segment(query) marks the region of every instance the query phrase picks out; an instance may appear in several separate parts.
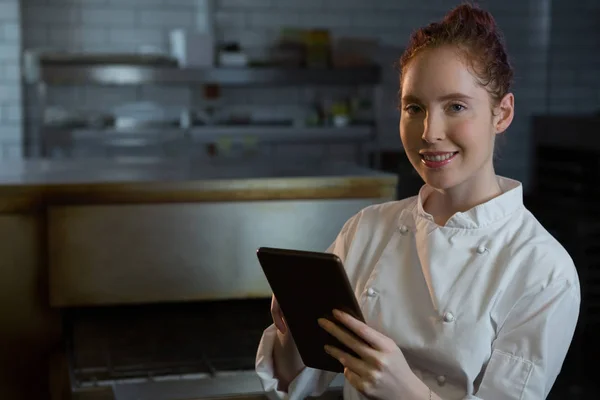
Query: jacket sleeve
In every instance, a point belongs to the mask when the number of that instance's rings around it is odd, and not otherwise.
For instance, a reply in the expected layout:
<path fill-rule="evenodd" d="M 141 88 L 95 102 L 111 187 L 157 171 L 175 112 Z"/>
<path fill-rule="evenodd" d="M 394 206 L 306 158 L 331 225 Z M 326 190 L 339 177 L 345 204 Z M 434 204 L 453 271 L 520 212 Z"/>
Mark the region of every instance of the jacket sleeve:
<path fill-rule="evenodd" d="M 290 384 L 287 393 L 278 390 L 279 382 L 275 374 L 272 355 L 275 340 L 277 340 L 277 333 L 276 328 L 273 323 L 264 331 L 258 347 L 256 358 L 255 368 L 264 390 L 269 399 L 277 399 L 298 400 L 303 399 L 309 396 L 318 396 L 324 393 L 337 375 L 336 373 L 314 369 L 306 367 Z M 346 222 L 335 240 L 326 251 L 337 255 L 343 262 L 347 253 L 349 244 L 353 238 L 357 223 L 358 213 Z"/>
<path fill-rule="evenodd" d="M 579 314 L 580 300 L 580 291 L 578 283 L 571 283 L 563 280 L 539 289 L 521 298 L 509 313 L 493 344 L 491 357 L 486 366 L 477 393 L 467 399 L 521 400 L 525 399 L 530 400 L 545 399 L 550 391 L 561 369 L 575 331 Z"/>
<path fill-rule="evenodd" d="M 300 400 L 310 396 L 318 396 L 325 392 L 337 374 L 330 372 L 318 370 L 307 367 L 289 384 L 288 393 L 278 390 L 279 381 L 275 375 L 272 356 L 274 343 L 277 338 L 276 327 L 272 325 L 265 330 L 261 339 L 257 353 L 256 362 L 256 371 L 260 380 L 266 395 L 270 399 Z"/>

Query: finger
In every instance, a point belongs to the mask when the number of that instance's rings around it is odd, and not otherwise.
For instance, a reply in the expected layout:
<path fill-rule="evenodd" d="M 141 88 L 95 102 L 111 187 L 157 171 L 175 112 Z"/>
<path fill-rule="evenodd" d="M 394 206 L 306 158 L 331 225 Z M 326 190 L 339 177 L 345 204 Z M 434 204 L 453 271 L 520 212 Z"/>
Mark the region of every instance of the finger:
<path fill-rule="evenodd" d="M 282 334 L 286 334 L 288 330 L 287 325 L 283 316 L 280 312 L 279 314 L 277 314 L 273 317 L 274 323 L 276 327 Z"/>
<path fill-rule="evenodd" d="M 333 322 L 322 318 L 318 322 L 321 327 L 333 336 L 337 338 L 339 341 L 353 350 L 362 358 L 366 360 L 375 359 L 377 356 L 377 352 L 366 343 L 358 339 L 350 333 L 337 325 Z"/>
<path fill-rule="evenodd" d="M 371 383 L 361 378 L 362 377 L 349 368 L 344 368 L 344 376 L 347 381 L 358 391 L 367 397 L 371 395 L 373 387 Z"/>
<path fill-rule="evenodd" d="M 277 299 L 273 296 L 272 298 L 271 311 L 272 318 L 277 329 L 284 335 L 287 331 L 287 325 L 285 321 Z"/>
<path fill-rule="evenodd" d="M 372 346 L 375 350 L 389 350 L 390 344 L 390 339 L 384 335 L 348 314 L 338 310 L 334 310 L 333 313 L 335 318 L 345 326 L 352 332 L 359 337 L 363 339 Z"/>
<path fill-rule="evenodd" d="M 359 375 L 362 379 L 370 380 L 372 376 L 371 368 L 366 362 L 347 353 L 333 346 L 325 345 L 325 351 L 330 355 L 339 361 L 344 367 L 349 369 L 353 371 Z"/>

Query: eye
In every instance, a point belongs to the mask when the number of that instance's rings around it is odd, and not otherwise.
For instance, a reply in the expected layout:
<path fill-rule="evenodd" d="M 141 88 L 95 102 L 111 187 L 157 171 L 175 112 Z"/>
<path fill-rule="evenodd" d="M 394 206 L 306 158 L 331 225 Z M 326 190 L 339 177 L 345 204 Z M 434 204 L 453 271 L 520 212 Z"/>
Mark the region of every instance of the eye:
<path fill-rule="evenodd" d="M 463 105 L 458 103 L 454 103 L 449 106 L 449 110 L 454 113 L 458 113 L 466 109 L 467 108 Z"/>
<path fill-rule="evenodd" d="M 416 105 L 408 105 L 404 107 L 404 109 L 409 115 L 413 115 L 419 112 L 420 111 L 420 107 Z"/>

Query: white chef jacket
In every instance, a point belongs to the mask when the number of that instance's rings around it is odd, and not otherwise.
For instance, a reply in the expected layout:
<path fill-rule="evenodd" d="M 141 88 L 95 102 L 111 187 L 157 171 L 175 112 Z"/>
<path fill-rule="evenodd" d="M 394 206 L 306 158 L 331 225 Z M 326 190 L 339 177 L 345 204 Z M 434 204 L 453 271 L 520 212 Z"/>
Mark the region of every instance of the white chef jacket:
<path fill-rule="evenodd" d="M 521 183 L 507 178 L 498 177 L 503 194 L 468 211 L 455 214 L 444 226 L 439 226 L 423 208 L 423 202 L 433 189 L 424 185 L 417 196 L 367 207 L 349 219 L 328 251 L 337 254 L 342 260 L 368 325 L 393 339 L 401 349 L 413 371 L 429 388 L 443 399 L 527 400 L 546 398 L 561 368 L 575 330 L 580 304 L 579 279 L 571 257 L 524 206 Z M 276 339 L 276 328 L 272 325 L 265 330 L 257 351 L 256 370 L 265 390 L 270 398 L 295 400 L 324 393 L 334 377 L 334 373 L 305 368 L 290 385 L 288 393 L 279 392 L 272 361 L 273 344 Z M 365 399 L 347 381 L 344 385 L 344 400 Z"/>

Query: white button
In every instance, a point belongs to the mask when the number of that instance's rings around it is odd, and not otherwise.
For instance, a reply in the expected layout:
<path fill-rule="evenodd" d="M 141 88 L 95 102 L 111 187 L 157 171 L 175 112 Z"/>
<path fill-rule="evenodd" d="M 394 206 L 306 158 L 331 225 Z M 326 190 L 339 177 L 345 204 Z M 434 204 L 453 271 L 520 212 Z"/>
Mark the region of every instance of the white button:
<path fill-rule="evenodd" d="M 450 312 L 446 312 L 443 317 L 444 322 L 450 323 L 454 321 L 455 319 L 454 315 Z"/>
<path fill-rule="evenodd" d="M 444 385 L 446 381 L 446 377 L 443 375 L 441 375 L 437 377 L 437 381 L 440 386 L 443 386 Z"/>
<path fill-rule="evenodd" d="M 367 296 L 372 297 L 376 295 L 376 293 L 374 289 L 372 288 L 368 288 L 367 291 Z"/>
<path fill-rule="evenodd" d="M 400 231 L 403 235 L 404 234 L 408 233 L 408 228 L 404 225 L 400 227 Z"/>
<path fill-rule="evenodd" d="M 487 248 L 482 245 L 480 245 L 477 249 L 477 253 L 480 254 L 482 254 L 486 252 Z"/>

